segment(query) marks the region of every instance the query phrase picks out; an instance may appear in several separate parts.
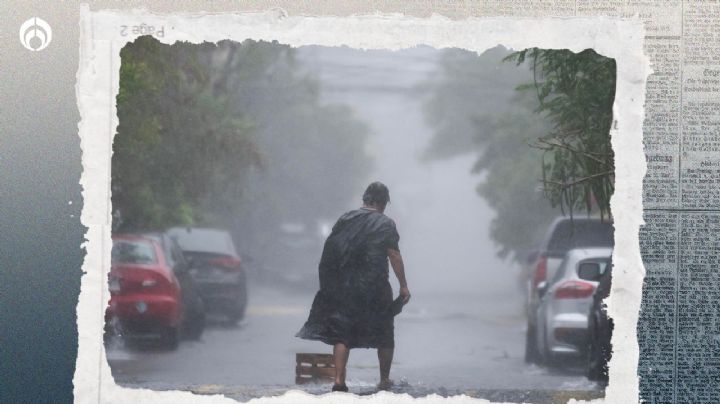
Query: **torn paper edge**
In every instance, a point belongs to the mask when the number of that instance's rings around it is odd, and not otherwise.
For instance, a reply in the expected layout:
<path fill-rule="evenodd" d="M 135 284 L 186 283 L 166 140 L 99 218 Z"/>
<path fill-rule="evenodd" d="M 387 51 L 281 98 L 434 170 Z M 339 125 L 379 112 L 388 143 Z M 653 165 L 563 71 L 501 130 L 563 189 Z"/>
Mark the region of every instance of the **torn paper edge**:
<path fill-rule="evenodd" d="M 112 142 L 118 122 L 115 99 L 119 88 L 120 49 L 138 35 L 121 35 L 120 26 L 165 26 L 163 36 L 156 39 L 168 45 L 180 40 L 193 43 L 214 42 L 226 39 L 241 42 L 246 39 L 274 41 L 295 47 L 310 45 L 396 50 L 423 45 L 439 48 L 457 47 L 480 53 L 499 44 L 517 50 L 533 47 L 549 49 L 567 48 L 575 52 L 590 48 L 617 61 L 616 96 L 613 109 L 615 123 L 611 132 L 616 167 L 615 190 L 611 203 L 615 228 L 614 273 L 608 311 L 616 323 L 612 340 L 614 351 L 610 364 L 610 379 L 604 402 L 639 402 L 637 367 L 639 353 L 636 328 L 641 301 L 644 270 L 640 255 L 638 233 L 642 220 L 642 182 L 646 169 L 642 139 L 646 79 L 651 72 L 649 61 L 643 52 L 644 28 L 640 19 L 582 18 L 477 18 L 453 20 L 437 15 L 427 18 L 416 18 L 398 14 L 339 17 L 289 17 L 280 10 L 256 13 L 184 13 L 161 15 L 142 10 L 112 10 L 92 11 L 84 3 L 80 13 L 80 61 L 77 74 L 76 95 L 81 118 L 78 128 L 81 141 L 83 170 L 80 182 L 84 201 L 81 220 L 87 228 L 81 290 L 77 307 L 79 349 L 73 382 L 76 402 L 151 402 L 164 403 L 193 402 L 236 402 L 222 395 L 201 396 L 186 392 L 126 388 L 114 384 L 103 346 L 104 311 L 109 297 L 106 280 L 110 264 L 111 232 L 110 177 Z M 350 403 L 368 399 L 349 394 L 316 396 L 292 389 L 282 396 L 253 399 L 252 403 Z M 451 403 L 480 403 L 489 401 L 465 396 L 446 398 L 435 395 L 414 399 L 407 394 L 399 395 L 382 392 L 369 399 L 374 402 L 421 403 L 441 401 Z"/>

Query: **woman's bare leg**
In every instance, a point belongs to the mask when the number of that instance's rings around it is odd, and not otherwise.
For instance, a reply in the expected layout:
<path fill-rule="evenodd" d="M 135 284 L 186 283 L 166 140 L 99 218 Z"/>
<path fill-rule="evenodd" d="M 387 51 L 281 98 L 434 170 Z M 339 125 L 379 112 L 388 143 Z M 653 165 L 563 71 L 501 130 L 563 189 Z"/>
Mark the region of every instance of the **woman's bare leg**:
<path fill-rule="evenodd" d="M 380 381 L 379 388 L 390 388 L 390 380 L 389 378 L 392 361 L 394 353 L 394 348 L 378 348 L 377 354 L 379 362 L 380 370 Z"/>
<path fill-rule="evenodd" d="M 338 343 L 334 345 L 333 351 L 335 370 L 335 376 L 334 383 L 337 385 L 345 385 L 346 379 L 346 370 L 347 364 L 349 357 L 349 349 L 344 343 Z"/>

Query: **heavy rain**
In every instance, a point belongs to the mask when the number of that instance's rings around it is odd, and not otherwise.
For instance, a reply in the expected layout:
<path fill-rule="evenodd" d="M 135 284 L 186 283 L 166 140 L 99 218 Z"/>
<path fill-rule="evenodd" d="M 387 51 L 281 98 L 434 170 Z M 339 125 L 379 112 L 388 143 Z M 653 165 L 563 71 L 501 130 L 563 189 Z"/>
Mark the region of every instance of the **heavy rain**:
<path fill-rule="evenodd" d="M 606 103 L 586 114 L 599 123 L 577 142 L 561 136 L 563 130 L 583 131 L 548 104 L 569 97 L 576 106 L 579 95 L 566 93 L 558 82 L 544 94 L 542 85 L 564 77 L 553 70 L 552 56 L 576 68 L 597 72 L 606 60 L 590 50 L 579 54 L 533 50 L 523 54 L 498 46 L 479 55 L 460 49 L 436 49 L 424 46 L 397 51 L 308 46 L 297 48 L 266 42 L 164 45 L 143 37 L 123 48 L 118 113 L 120 123 L 114 142 L 112 174 L 114 242 L 105 335 L 108 362 L 116 383 L 128 387 L 225 395 L 240 401 L 297 390 L 326 395 L 333 385 L 332 374 L 302 369 L 297 354 L 333 354 L 333 346 L 294 336 L 306 321 L 318 287 L 318 268 L 325 241 L 339 216 L 363 206 L 363 193 L 370 182 L 380 181 L 389 188 L 390 201 L 384 213 L 395 222 L 411 300 L 394 319 L 394 354 L 388 391 L 416 396 L 462 394 L 499 401 L 552 402 L 603 397 L 604 377 L 592 373 L 593 344 L 589 343 L 594 293 L 602 273 L 608 272 L 613 237 L 607 202 L 612 192 L 612 172 L 599 184 L 585 180 L 612 167 L 591 167 L 570 151 L 581 145 L 594 162 L 613 155 L 606 140 L 614 88 L 614 61 L 610 78 L 599 75 L 593 80 L 610 94 L 596 94 L 593 86 L 577 87 Z M 349 393 L 368 395 L 378 392 L 379 366 L 375 349 L 351 348 L 346 370 Z M 572 245 L 562 250 L 552 233 L 563 226 L 559 216 L 570 220 Z M 396 298 L 400 285 L 391 266 L 388 277 Z M 143 278 L 143 270 L 156 272 L 157 277 Z M 159 287 L 166 278 L 175 286 Z"/>

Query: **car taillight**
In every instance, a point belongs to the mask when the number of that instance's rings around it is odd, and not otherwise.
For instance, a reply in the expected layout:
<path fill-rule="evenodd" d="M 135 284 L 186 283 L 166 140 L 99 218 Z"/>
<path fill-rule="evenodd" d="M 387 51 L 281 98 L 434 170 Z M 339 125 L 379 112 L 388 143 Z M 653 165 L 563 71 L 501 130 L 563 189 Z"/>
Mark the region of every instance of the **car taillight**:
<path fill-rule="evenodd" d="M 140 283 L 140 286 L 143 288 L 138 292 L 147 293 L 168 294 L 172 294 L 173 290 L 173 284 L 170 280 L 163 276 L 158 274 L 153 274 L 145 277 Z"/>
<path fill-rule="evenodd" d="M 141 285 L 145 288 L 152 287 L 156 285 L 158 283 L 156 279 L 149 278 L 142 281 Z"/>
<path fill-rule="evenodd" d="M 533 278 L 533 289 L 537 288 L 538 284 L 546 280 L 547 272 L 547 257 L 543 256 L 540 256 L 537 261 L 535 270 Z"/>
<path fill-rule="evenodd" d="M 221 258 L 216 258 L 208 261 L 209 264 L 215 266 L 234 269 L 240 267 L 241 263 L 240 259 L 233 257 L 219 257 Z"/>
<path fill-rule="evenodd" d="M 570 280 L 559 285 L 555 290 L 554 295 L 555 299 L 577 299 L 590 297 L 593 293 L 595 289 L 594 285 L 586 282 Z"/>

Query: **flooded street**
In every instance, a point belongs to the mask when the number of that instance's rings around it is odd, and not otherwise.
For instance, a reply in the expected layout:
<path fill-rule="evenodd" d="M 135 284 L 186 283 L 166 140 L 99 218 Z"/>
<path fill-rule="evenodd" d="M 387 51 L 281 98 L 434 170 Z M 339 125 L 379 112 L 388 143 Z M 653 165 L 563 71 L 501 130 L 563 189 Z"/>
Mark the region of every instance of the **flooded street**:
<path fill-rule="evenodd" d="M 235 327 L 210 318 L 200 340 L 182 340 L 177 350 L 127 349 L 120 344 L 109 344 L 107 357 L 116 383 L 127 387 L 190 391 L 200 394 L 221 394 L 242 401 L 299 389 L 316 395 L 330 392 L 331 382 L 295 385 L 296 353 L 332 353 L 331 346 L 294 337 L 307 319 L 314 296 L 322 245 L 340 214 L 361 207 L 363 189 L 372 181 L 381 181 L 389 187 L 390 202 L 385 213 L 396 224 L 411 300 L 395 320 L 395 351 L 390 378 L 396 383 L 391 391 L 415 396 L 464 394 L 504 402 L 565 403 L 569 398 L 590 399 L 603 396 L 603 387 L 586 379 L 582 365 L 548 368 L 525 363 L 525 276 L 520 269 L 538 219 L 553 216 L 536 203 L 537 175 L 522 161 L 526 143 L 504 140 L 525 135 L 525 126 L 508 125 L 527 118 L 512 101 L 516 85 L 531 77 L 501 60 L 508 50 L 495 49 L 478 62 L 474 56 L 421 47 L 394 52 L 310 46 L 296 49 L 290 67 L 317 81 L 301 85 L 294 99 L 292 87 L 272 79 L 261 85 L 251 81 L 231 90 L 260 123 L 255 141 L 265 150 L 270 169 L 251 171 L 239 198 L 229 198 L 221 188 L 214 195 L 221 220 L 212 226 L 229 227 L 248 278 L 249 299 L 245 318 Z M 347 386 L 352 394 L 375 394 L 380 375 L 376 350 L 352 349 L 347 369 Z M 477 158 L 489 155 L 500 156 L 490 165 L 506 168 L 494 179 Z M 292 114 L 305 110 L 310 101 L 329 109 L 319 114 L 298 117 Z M 285 119 L 276 107 L 294 100 L 299 103 Z M 501 139 L 481 148 L 474 143 L 479 137 L 492 135 Z M 460 81 L 441 91 L 437 84 L 457 75 Z M 390 272 L 394 296 L 398 296 L 398 278 Z M 506 195 L 491 207 L 487 195 Z M 319 117 L 344 118 L 347 122 L 322 121 Z M 459 94 L 456 101 L 448 102 L 442 95 Z M 505 188 L 531 191 L 509 195 Z M 504 218 L 498 220 L 498 209 L 508 207 Z"/>
<path fill-rule="evenodd" d="M 550 370 L 523 363 L 524 321 L 519 302 L 509 298 L 500 304 L 498 295 L 465 293 L 452 295 L 445 294 L 415 293 L 412 301 L 396 319 L 396 351 L 391 374 L 397 385 L 392 392 L 421 396 L 434 393 L 442 395 L 465 394 L 498 399 L 508 392 L 549 391 L 583 391 L 592 398 L 602 394 L 597 384 L 586 380 L 580 369 L 562 369 Z M 297 388 L 317 395 L 329 392 L 331 383 L 294 385 L 295 352 L 331 353 L 330 346 L 293 337 L 304 321 L 313 296 L 285 290 L 255 287 L 246 318 L 238 327 L 228 328 L 220 323 L 209 326 L 200 341 L 186 341 L 176 352 L 109 348 L 108 357 L 116 382 L 122 386 L 149 388 L 161 390 L 176 389 L 208 394 L 221 393 L 242 401 L 264 395 L 278 395 Z M 373 394 L 378 380 L 378 365 L 374 350 L 357 349 L 351 351 L 348 367 L 348 386 L 353 394 Z"/>

